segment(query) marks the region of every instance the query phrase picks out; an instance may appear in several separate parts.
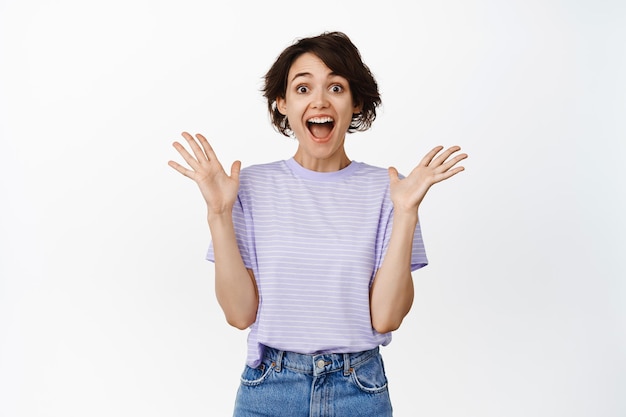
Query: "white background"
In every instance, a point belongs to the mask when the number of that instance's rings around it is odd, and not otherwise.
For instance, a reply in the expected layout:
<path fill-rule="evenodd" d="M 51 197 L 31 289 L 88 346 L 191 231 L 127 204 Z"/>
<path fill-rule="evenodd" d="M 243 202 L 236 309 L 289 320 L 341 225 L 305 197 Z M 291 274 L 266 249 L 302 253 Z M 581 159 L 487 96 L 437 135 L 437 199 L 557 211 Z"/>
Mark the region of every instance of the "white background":
<path fill-rule="evenodd" d="M 624 161 L 626 148 L 626 5 L 621 1 L 455 0 L 421 1 L 217 2 L 0 0 L 0 416 L 230 416 L 245 352 L 245 333 L 228 327 L 213 296 L 213 265 L 202 259 L 210 239 L 202 199 L 194 184 L 167 166 L 168 159 L 180 160 L 171 145 L 183 130 L 207 135 L 226 166 L 238 158 L 246 165 L 291 157 L 296 143 L 272 130 L 261 94 L 262 78 L 280 51 L 297 38 L 342 29 L 355 42 L 379 82 L 384 104 L 371 131 L 349 136 L 346 147 L 350 158 L 407 172 L 435 145 L 461 145 L 470 155 L 464 173 L 432 189 L 420 212 L 430 265 L 415 273 L 416 295 L 414 307 L 389 346 L 383 349 L 396 416 L 463 417 L 589 416 L 616 417 L 626 415 L 626 242 Z"/>

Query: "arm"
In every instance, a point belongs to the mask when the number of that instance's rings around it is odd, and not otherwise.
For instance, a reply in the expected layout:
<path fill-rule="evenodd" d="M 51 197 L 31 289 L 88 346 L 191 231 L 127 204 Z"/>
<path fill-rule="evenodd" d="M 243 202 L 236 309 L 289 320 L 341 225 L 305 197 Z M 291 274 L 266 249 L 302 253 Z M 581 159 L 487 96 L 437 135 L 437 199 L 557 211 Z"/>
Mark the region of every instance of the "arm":
<path fill-rule="evenodd" d="M 380 333 L 385 333 L 396 330 L 400 325 L 403 319 L 411 308 L 414 296 L 414 290 L 411 272 L 411 258 L 413 235 L 417 222 L 417 210 L 413 213 L 394 214 L 391 236 L 383 262 L 376 274 L 370 290 L 370 301 L 371 319 L 373 328 Z"/>
<path fill-rule="evenodd" d="M 433 184 L 443 181 L 464 170 L 464 167 L 454 167 L 457 163 L 466 158 L 467 154 L 459 154 L 450 159 L 454 153 L 459 151 L 460 147 L 451 147 L 437 157 L 443 147 L 436 147 L 427 154 L 406 179 L 400 179 L 396 168 L 389 168 L 391 199 L 394 207 L 393 222 L 389 244 L 382 264 L 375 276 L 370 292 L 370 304 L 372 327 L 381 334 L 397 329 L 412 306 L 414 291 L 411 273 L 411 258 L 413 237 L 418 221 L 418 209 L 427 192 Z"/>
<path fill-rule="evenodd" d="M 213 247 L 215 259 L 215 291 L 219 303 L 229 324 L 239 329 L 246 329 L 255 322 L 258 305 L 258 295 L 255 278 L 252 270 L 246 269 L 237 245 L 233 223 L 231 214 L 214 214 L 208 213 L 208 220 L 209 226 L 213 240 Z"/>
<path fill-rule="evenodd" d="M 239 186 L 239 175 L 241 164 L 238 160 L 231 166 L 231 176 L 227 175 L 206 138 L 200 134 L 196 135 L 197 140 L 184 131 L 183 136 L 187 141 L 193 153 L 193 157 L 178 141 L 173 144 L 175 148 L 192 169 L 188 169 L 173 161 L 168 161 L 171 167 L 197 183 L 207 205 L 207 219 L 212 236 L 215 259 L 215 280 L 216 296 L 228 323 L 243 330 L 255 322 L 258 303 L 258 295 L 254 276 L 251 270 L 246 269 L 237 245 L 232 216 L 232 210 L 236 200 Z"/>

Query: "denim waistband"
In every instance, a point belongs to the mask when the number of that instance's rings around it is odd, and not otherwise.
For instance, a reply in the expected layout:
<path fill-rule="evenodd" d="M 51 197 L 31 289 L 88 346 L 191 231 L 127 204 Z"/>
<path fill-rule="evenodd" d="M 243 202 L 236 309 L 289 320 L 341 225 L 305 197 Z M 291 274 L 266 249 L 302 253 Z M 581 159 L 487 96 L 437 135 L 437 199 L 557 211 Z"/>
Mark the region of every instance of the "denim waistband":
<path fill-rule="evenodd" d="M 275 372 L 280 372 L 284 368 L 297 372 L 315 375 L 319 375 L 332 372 L 343 371 L 345 375 L 349 375 L 358 364 L 365 361 L 375 355 L 379 355 L 379 347 L 370 350 L 354 353 L 332 353 L 310 354 L 303 354 L 280 350 L 265 346 L 264 349 L 264 357 L 270 360 L 275 368 Z"/>

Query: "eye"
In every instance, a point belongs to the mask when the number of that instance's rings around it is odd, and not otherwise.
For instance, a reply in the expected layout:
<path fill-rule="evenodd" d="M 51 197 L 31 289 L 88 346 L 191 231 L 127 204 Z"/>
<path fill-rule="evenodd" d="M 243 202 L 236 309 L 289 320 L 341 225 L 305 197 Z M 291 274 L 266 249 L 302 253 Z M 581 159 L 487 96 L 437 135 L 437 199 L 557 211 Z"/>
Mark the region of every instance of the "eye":
<path fill-rule="evenodd" d="M 303 85 L 299 85 L 301 86 L 297 86 L 296 89 L 297 93 L 304 94 L 308 92 L 308 87 L 307 87 Z"/>
<path fill-rule="evenodd" d="M 330 90 L 334 93 L 340 93 L 344 91 L 344 89 L 342 85 L 338 84 L 333 84 L 330 88 Z"/>

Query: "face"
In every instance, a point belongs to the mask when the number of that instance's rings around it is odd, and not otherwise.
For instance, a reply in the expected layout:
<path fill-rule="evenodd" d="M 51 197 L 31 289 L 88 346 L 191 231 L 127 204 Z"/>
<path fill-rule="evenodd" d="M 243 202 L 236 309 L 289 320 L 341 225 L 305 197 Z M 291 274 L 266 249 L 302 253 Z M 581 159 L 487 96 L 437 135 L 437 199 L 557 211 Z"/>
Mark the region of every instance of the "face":
<path fill-rule="evenodd" d="M 348 81 L 344 78 L 333 73 L 322 60 L 312 53 L 305 53 L 294 61 L 289 72 L 285 98 L 277 98 L 277 110 L 288 118 L 289 124 L 299 143 L 298 149 L 294 157 L 299 164 L 308 169 L 318 171 L 336 171 L 348 165 L 350 161 L 346 155 L 344 147 L 345 136 L 352 120 L 353 114 L 360 112 L 360 107 L 354 104 Z"/>

